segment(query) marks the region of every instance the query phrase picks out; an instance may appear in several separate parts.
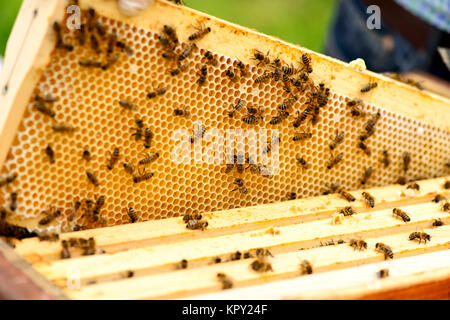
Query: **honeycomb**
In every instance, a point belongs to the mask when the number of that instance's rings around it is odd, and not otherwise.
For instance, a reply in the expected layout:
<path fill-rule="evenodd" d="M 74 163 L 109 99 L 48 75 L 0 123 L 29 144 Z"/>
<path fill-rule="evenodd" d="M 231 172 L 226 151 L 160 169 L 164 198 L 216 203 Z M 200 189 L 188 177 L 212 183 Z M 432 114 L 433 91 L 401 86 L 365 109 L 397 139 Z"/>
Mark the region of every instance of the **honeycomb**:
<path fill-rule="evenodd" d="M 298 198 L 320 195 L 330 183 L 336 181 L 349 190 L 360 188 L 364 170 L 369 166 L 373 166 L 373 173 L 365 187 L 371 187 L 392 184 L 403 174 L 402 159 L 404 152 L 410 152 L 412 159 L 407 178 L 429 178 L 446 174 L 444 164 L 450 148 L 450 133 L 421 122 L 388 111 L 374 105 L 362 105 L 368 115 L 364 118 L 351 117 L 347 103 L 351 98 L 332 91 L 328 104 L 321 109 L 319 122 L 313 127 L 307 120 L 302 127 L 295 129 L 292 124 L 296 111 L 304 111 L 309 91 L 299 94 L 290 116 L 281 124 L 273 126 L 268 123 L 278 107 L 288 96 L 282 87 L 282 81 L 255 84 L 255 79 L 264 73 L 265 68 L 247 64 L 249 75 L 234 83 L 223 74 L 229 68 L 234 68 L 238 60 L 225 56 L 215 55 L 219 62 L 217 67 L 209 65 L 206 85 L 200 87 L 196 82 L 201 66 L 207 63 L 204 57 L 205 50 L 199 46 L 187 60 L 189 64 L 188 70 L 176 76 L 170 75 L 169 70 L 174 68 L 174 64 L 161 57 L 163 49 L 155 32 L 131 26 L 109 18 L 98 17 L 110 32 L 115 29 L 119 39 L 124 39 L 134 52 L 132 56 L 121 54 L 119 60 L 108 70 L 84 68 L 77 63 L 83 58 L 96 58 L 88 44 L 83 47 L 76 45 L 72 52 L 55 50 L 48 65 L 36 87 L 34 94 L 49 94 L 59 98 L 51 107 L 57 112 L 54 120 L 36 111 L 31 97 L 1 173 L 17 173 L 18 177 L 12 184 L 0 189 L 0 205 L 8 206 L 11 192 L 18 191 L 18 207 L 14 214 L 20 219 L 39 217 L 52 205 L 61 209 L 63 214 L 48 227 L 48 231 L 66 231 L 70 229 L 67 218 L 75 201 L 104 195 L 106 201 L 101 213 L 106 219 L 107 226 L 129 223 L 127 208 L 134 207 L 141 221 L 179 216 L 188 213 L 236 208 L 287 200 L 288 194 L 294 192 Z M 278 130 L 280 138 L 279 149 L 279 173 L 269 177 L 253 173 L 249 169 L 240 175 L 235 171 L 225 174 L 225 164 L 189 163 L 176 164 L 171 159 L 171 152 L 179 142 L 171 139 L 172 133 L 179 129 L 186 129 L 192 135 L 195 121 L 201 121 L 204 127 L 224 132 L 229 129 L 257 129 Z M 155 175 L 147 181 L 136 184 L 122 166 L 125 161 L 136 163 L 143 157 L 143 152 L 159 152 L 159 159 L 147 166 L 147 171 Z M 235 118 L 229 118 L 227 114 L 240 98 L 248 105 L 262 106 L 265 110 L 263 123 L 251 126 L 241 121 L 246 111 L 242 109 Z M 357 146 L 359 134 L 372 114 L 381 112 L 375 133 L 367 142 L 372 154 L 368 156 Z M 147 149 L 131 135 L 137 117 L 155 133 L 151 148 Z M 327 169 L 330 153 L 329 145 L 336 134 L 337 129 L 345 132 L 345 139 L 334 151 L 343 153 L 343 160 L 331 170 Z M 70 134 L 53 132 L 50 126 L 56 123 L 69 123 L 77 130 Z M 106 168 L 110 154 L 117 147 L 120 151 L 120 159 L 112 171 Z M 160 85 L 168 88 L 166 93 L 153 99 L 147 98 L 147 93 Z M 301 142 L 292 142 L 292 137 L 299 131 L 312 132 L 312 138 Z M 242 178 L 248 190 L 247 194 L 232 191 L 236 186 L 233 182 L 236 177 Z M 123 99 L 130 100 L 138 106 L 136 111 L 124 110 L 117 102 Z M 51 165 L 44 151 L 48 144 L 54 149 L 56 162 Z M 190 117 L 174 117 L 174 109 L 187 106 Z M 389 151 L 391 164 L 386 170 L 381 162 L 382 153 L 385 149 Z M 101 184 L 95 188 L 86 177 L 87 171 L 95 173 Z M 84 148 L 92 153 L 89 163 L 81 158 Z M 303 157 L 310 166 L 306 169 L 298 164 L 297 157 Z M 70 33 L 65 35 L 65 41 L 76 43 Z M 81 222 L 81 216 L 76 216 L 75 223 Z"/>

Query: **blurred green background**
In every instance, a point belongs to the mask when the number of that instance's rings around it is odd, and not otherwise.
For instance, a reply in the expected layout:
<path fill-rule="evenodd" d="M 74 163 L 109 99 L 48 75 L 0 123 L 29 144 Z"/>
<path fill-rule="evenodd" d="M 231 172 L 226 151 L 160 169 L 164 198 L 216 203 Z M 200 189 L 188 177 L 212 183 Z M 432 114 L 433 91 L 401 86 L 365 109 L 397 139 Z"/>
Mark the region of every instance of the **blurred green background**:
<path fill-rule="evenodd" d="M 315 51 L 322 52 L 328 29 L 332 16 L 336 0 L 186 0 L 187 6 L 212 15 L 259 31 L 305 47 Z M 3 56 L 8 38 L 21 4 L 22 0 L 0 0 L 0 54 Z"/>

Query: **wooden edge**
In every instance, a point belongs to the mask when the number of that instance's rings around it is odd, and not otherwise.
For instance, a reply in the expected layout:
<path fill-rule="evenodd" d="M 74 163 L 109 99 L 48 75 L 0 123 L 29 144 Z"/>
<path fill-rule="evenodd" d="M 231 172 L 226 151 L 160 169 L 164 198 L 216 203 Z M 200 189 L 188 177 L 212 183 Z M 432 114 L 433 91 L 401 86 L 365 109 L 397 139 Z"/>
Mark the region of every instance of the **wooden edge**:
<path fill-rule="evenodd" d="M 33 269 L 33 267 L 16 253 L 14 251 L 10 246 L 0 239 L 0 299 L 17 300 L 33 300 L 68 299 L 68 297 L 57 287 L 43 276 Z"/>
<path fill-rule="evenodd" d="M 448 251 L 441 251 L 376 263 L 303 277 L 281 281 L 239 289 L 228 290 L 217 293 L 190 296 L 182 299 L 204 300 L 235 299 L 251 300 L 284 299 L 416 299 L 428 297 L 434 299 L 450 299 L 450 286 L 444 286 L 450 282 L 450 256 Z M 383 268 L 388 269 L 390 274 L 389 278 L 377 279 L 376 272 Z M 427 292 L 432 288 L 436 288 L 437 292 Z M 395 293 L 404 294 L 396 297 Z"/>
<path fill-rule="evenodd" d="M 98 246 L 108 246 L 109 250 L 118 251 L 123 250 L 129 247 L 139 247 L 202 239 L 244 232 L 266 229 L 267 233 L 275 232 L 281 227 L 301 223 L 330 218 L 334 213 L 349 204 L 359 213 L 367 213 L 395 207 L 409 206 L 427 202 L 432 205 L 431 200 L 436 193 L 430 190 L 441 190 L 446 177 L 421 181 L 421 191 L 408 193 L 405 188 L 397 185 L 367 189 L 376 199 L 376 207 L 369 210 L 364 203 L 359 200 L 362 191 L 351 192 L 358 200 L 350 204 L 335 194 L 316 197 L 230 210 L 226 210 L 203 214 L 209 222 L 208 228 L 204 231 L 188 230 L 180 217 L 122 225 L 90 230 L 67 233 L 60 236 L 61 239 L 68 239 L 72 237 L 95 237 Z M 38 251 L 44 256 L 59 253 L 60 245 L 41 242 L 36 238 L 22 240 L 17 246 L 17 251 L 23 255 L 28 255 Z M 123 235 L 126 235 L 127 245 L 122 245 L 124 239 Z M 450 198 L 450 192 L 442 192 L 442 194 Z M 14 224 L 20 221 L 9 221 Z"/>
<path fill-rule="evenodd" d="M 46 66 L 50 61 L 50 56 L 55 46 L 55 38 L 53 34 L 52 24 L 54 20 L 61 21 L 64 14 L 64 1 L 54 0 L 24 0 L 9 38 L 6 50 L 5 59 L 0 78 L 0 104 L 1 108 L 0 117 L 0 167 L 3 165 L 11 146 L 31 95 Z M 3 91 L 6 85 L 8 90 Z"/>
<path fill-rule="evenodd" d="M 197 43 L 199 47 L 230 57 L 236 58 L 246 63 L 254 64 L 252 58 L 254 50 L 257 49 L 265 53 L 269 51 L 271 56 L 278 56 L 288 63 L 298 64 L 302 54 L 306 53 L 311 55 L 314 68 L 311 78 L 317 83 L 324 82 L 331 90 L 350 97 L 363 99 L 366 103 L 422 121 L 450 132 L 450 115 L 448 111 L 450 100 L 441 96 L 415 88 L 382 75 L 373 72 L 355 69 L 348 64 L 338 60 L 309 50 L 300 46 L 291 44 L 272 36 L 268 36 L 254 30 L 231 23 L 183 6 L 179 6 L 164 0 L 155 0 L 151 6 L 136 16 L 126 17 L 120 13 L 115 1 L 93 0 L 80 0 L 80 5 L 84 9 L 92 7 L 101 15 L 109 18 L 118 20 L 135 27 L 148 29 L 159 32 L 165 24 L 176 26 L 179 39 L 185 39 L 196 30 L 192 27 L 202 21 L 211 28 L 211 33 Z M 361 93 L 360 88 L 372 81 L 378 82 L 378 88 L 366 94 Z"/>

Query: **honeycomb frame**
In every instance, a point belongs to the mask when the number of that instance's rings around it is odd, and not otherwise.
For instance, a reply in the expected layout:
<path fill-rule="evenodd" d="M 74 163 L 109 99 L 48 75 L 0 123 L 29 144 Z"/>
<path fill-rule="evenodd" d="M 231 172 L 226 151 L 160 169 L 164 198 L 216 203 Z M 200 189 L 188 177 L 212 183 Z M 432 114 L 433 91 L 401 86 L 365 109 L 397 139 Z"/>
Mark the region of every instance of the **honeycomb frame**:
<path fill-rule="evenodd" d="M 177 216 L 189 213 L 221 210 L 286 200 L 288 193 L 294 192 L 300 197 L 320 195 L 328 184 L 338 180 L 348 190 L 359 189 L 364 169 L 371 164 L 375 171 L 365 187 L 381 186 L 394 183 L 402 173 L 401 159 L 404 152 L 411 152 L 412 160 L 408 178 L 427 178 L 444 175 L 447 169 L 443 166 L 450 144 L 448 115 L 433 117 L 449 105 L 448 101 L 370 73 L 353 70 L 328 58 L 216 19 L 163 1 L 158 1 L 143 15 L 126 19 L 118 14 L 114 6 L 103 1 L 80 1 L 82 8 L 95 7 L 105 25 L 116 28 L 119 39 L 124 39 L 135 51 L 132 57 L 123 57 L 108 71 L 84 69 L 77 64 L 79 58 L 89 56 L 88 45 L 68 53 L 58 50 L 53 52 L 35 87 L 30 85 L 28 97 L 38 93 L 51 94 L 60 98 L 54 105 L 57 114 L 55 122 L 70 123 L 78 129 L 72 134 L 52 133 L 49 119 L 34 110 L 32 99 L 24 103 L 24 112 L 1 173 L 18 172 L 19 178 L 10 186 L 0 189 L 0 205 L 8 206 L 10 191 L 19 191 L 19 206 L 13 218 L 20 221 L 32 221 L 33 225 L 51 205 L 63 209 L 63 215 L 48 230 L 67 231 L 67 217 L 74 201 L 105 195 L 106 203 L 101 213 L 107 217 L 107 225 L 128 223 L 127 207 L 136 208 L 141 221 Z M 224 173 L 225 165 L 175 165 L 167 159 L 171 149 L 170 135 L 174 129 L 185 128 L 192 133 L 194 120 L 202 120 L 206 128 L 229 129 L 254 129 L 241 121 L 242 113 L 234 120 L 225 116 L 238 99 L 271 110 L 266 114 L 265 122 L 275 115 L 275 108 L 287 98 L 280 85 L 272 82 L 255 86 L 254 79 L 265 71 L 251 60 L 251 47 L 266 52 L 267 43 L 272 50 L 271 57 L 279 56 L 287 63 L 297 63 L 299 55 L 306 52 L 312 56 L 314 70 L 312 77 L 316 83 L 323 82 L 331 88 L 330 102 L 320 113 L 321 121 L 315 126 L 304 127 L 314 135 L 310 140 L 293 145 L 291 138 L 296 131 L 291 125 L 293 116 L 275 129 L 280 130 L 280 173 L 273 177 L 258 176 L 247 171 L 242 175 Z M 183 43 L 194 30 L 191 25 L 201 19 L 213 28 L 211 34 L 198 42 L 199 49 L 192 54 L 188 71 L 177 76 L 167 74 L 172 66 L 161 57 L 162 49 L 157 37 L 163 24 L 176 25 L 179 38 Z M 148 181 L 135 184 L 123 170 L 122 163 L 126 159 L 136 163 L 142 156 L 142 143 L 133 141 L 130 130 L 137 115 L 155 132 L 154 144 L 150 150 L 160 152 L 160 158 L 148 167 L 155 175 Z M 360 88 L 375 78 L 380 86 L 363 97 L 368 114 L 381 113 L 376 133 L 368 142 L 373 155 L 369 158 L 356 146 L 357 136 L 368 119 L 360 120 L 350 117 L 346 101 L 361 97 Z M 330 156 L 328 145 L 336 133 L 336 127 L 347 133 L 345 140 L 337 149 L 344 154 L 344 160 L 332 170 L 325 168 Z M 197 72 L 206 61 L 203 54 L 210 49 L 219 60 L 219 67 L 210 66 L 207 84 L 200 89 L 196 83 Z M 238 84 L 233 83 L 222 74 L 239 59 L 248 65 L 251 77 L 241 79 Z M 109 155 L 118 146 L 122 154 L 119 162 L 111 172 L 105 168 Z M 145 97 L 147 91 L 161 84 L 168 88 L 168 93 L 151 100 Z M 249 194 L 232 193 L 233 179 L 243 177 Z M 130 99 L 139 106 L 135 113 L 121 109 L 116 102 L 120 99 Z M 46 161 L 43 151 L 49 142 L 55 149 L 57 161 L 51 165 Z M 189 106 L 191 118 L 173 117 L 173 109 L 183 105 Z M 245 48 L 229 48 L 233 37 L 246 35 Z M 380 160 L 381 151 L 390 150 L 391 166 L 383 170 Z M 86 171 L 96 172 L 101 184 L 97 189 L 86 179 Z M 92 160 L 87 164 L 80 156 L 85 147 L 92 152 Z M 297 164 L 295 158 L 302 155 L 311 166 L 306 170 Z M 294 108 L 302 111 L 307 98 L 303 94 Z M 54 38 L 50 26 L 45 38 L 54 46 Z M 414 106 L 418 101 L 428 102 L 427 107 Z M 332 73 L 325 73 L 328 64 L 333 64 Z M 274 128 L 266 123 L 262 127 L 270 130 Z M 144 23 L 149 15 L 156 19 Z M 400 106 L 394 104 L 399 100 L 405 103 Z M 54 12 L 62 13 L 59 6 Z"/>

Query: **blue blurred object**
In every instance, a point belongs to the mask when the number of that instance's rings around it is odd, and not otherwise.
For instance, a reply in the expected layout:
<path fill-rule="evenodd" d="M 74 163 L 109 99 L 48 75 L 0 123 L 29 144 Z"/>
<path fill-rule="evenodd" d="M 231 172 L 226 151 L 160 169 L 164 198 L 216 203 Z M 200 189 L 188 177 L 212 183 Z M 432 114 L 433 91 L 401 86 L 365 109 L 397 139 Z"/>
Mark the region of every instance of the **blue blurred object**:
<path fill-rule="evenodd" d="M 430 25 L 427 38 L 422 40 L 424 48 L 419 49 L 412 43 L 398 30 L 389 26 L 383 17 L 387 16 L 386 11 L 381 11 L 381 28 L 372 30 L 367 27 L 367 20 L 370 15 L 366 11 L 368 6 L 361 0 L 340 0 L 325 49 L 325 54 L 347 62 L 360 58 L 364 59 L 369 70 L 377 72 L 399 72 L 424 71 L 445 79 L 450 79 L 450 74 L 443 64 L 437 52 L 437 47 L 443 38 L 444 33 Z M 405 20 L 406 24 L 410 22 Z"/>

